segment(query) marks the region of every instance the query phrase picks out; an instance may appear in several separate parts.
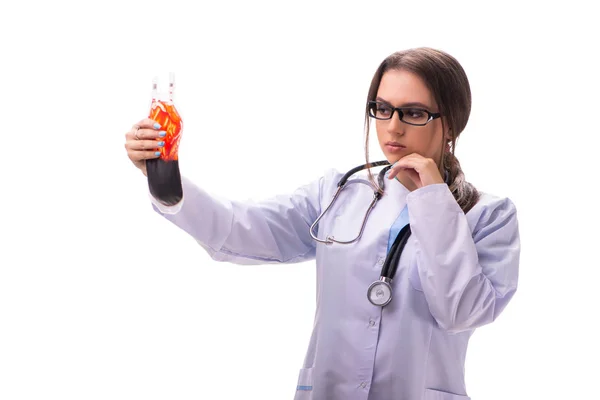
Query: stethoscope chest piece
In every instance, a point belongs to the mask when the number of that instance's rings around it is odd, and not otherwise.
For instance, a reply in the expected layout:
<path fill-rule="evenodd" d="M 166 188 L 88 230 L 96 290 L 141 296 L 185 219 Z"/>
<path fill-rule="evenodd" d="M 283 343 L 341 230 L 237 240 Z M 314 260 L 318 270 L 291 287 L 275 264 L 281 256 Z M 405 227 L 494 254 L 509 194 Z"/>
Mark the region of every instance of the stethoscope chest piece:
<path fill-rule="evenodd" d="M 371 284 L 368 289 L 367 294 L 368 299 L 373 305 L 383 307 L 390 303 L 392 299 L 392 294 L 391 279 L 385 277 L 381 277 L 379 281 L 376 281 Z"/>

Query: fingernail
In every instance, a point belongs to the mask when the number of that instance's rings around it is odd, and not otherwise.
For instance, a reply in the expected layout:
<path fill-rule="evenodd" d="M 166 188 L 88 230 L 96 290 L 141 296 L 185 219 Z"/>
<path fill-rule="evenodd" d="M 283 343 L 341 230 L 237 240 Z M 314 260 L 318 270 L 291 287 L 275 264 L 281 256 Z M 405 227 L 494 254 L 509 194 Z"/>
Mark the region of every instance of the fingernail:
<path fill-rule="evenodd" d="M 162 126 L 160 124 L 156 123 L 155 122 L 154 127 L 156 129 L 158 129 Z"/>
<path fill-rule="evenodd" d="M 157 151 L 156 153 L 155 151 L 155 156 L 160 156 L 161 153 Z"/>
<path fill-rule="evenodd" d="M 160 141 L 158 144 L 158 146 L 164 146 L 165 142 L 164 141 Z"/>
<path fill-rule="evenodd" d="M 164 137 L 166 135 L 166 131 L 160 131 L 159 133 L 159 137 Z"/>

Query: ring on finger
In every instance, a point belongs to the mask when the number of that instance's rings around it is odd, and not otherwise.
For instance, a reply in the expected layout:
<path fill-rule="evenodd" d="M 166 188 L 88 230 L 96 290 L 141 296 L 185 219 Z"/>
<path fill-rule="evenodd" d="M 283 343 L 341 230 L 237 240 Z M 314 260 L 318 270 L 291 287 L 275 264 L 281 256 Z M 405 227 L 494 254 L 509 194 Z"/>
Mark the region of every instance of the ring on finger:
<path fill-rule="evenodd" d="M 139 135 L 138 137 L 138 132 L 140 128 L 139 126 L 134 127 L 136 128 L 134 135 L 134 137 L 136 140 L 140 140 Z"/>

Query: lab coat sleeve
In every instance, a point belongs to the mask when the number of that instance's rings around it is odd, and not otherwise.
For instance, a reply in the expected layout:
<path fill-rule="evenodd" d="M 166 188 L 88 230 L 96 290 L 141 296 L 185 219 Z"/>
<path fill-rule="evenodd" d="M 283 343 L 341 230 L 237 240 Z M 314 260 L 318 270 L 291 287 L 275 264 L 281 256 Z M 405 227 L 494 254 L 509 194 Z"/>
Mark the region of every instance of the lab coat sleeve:
<path fill-rule="evenodd" d="M 520 245 L 516 208 L 509 199 L 493 198 L 487 195 L 465 215 L 445 183 L 426 186 L 410 193 L 407 199 L 411 229 L 416 240 L 416 260 L 419 280 L 431 313 L 441 328 L 454 333 L 473 329 L 492 322 L 497 318 L 513 296 L 517 288 Z"/>
<path fill-rule="evenodd" d="M 322 178 L 298 189 L 290 195 L 274 197 L 260 202 L 248 202 L 231 201 L 211 195 L 186 178 L 182 176 L 183 199 L 175 206 L 165 207 L 152 198 L 152 207 L 159 214 L 193 237 L 198 243 L 215 260 L 243 264 L 292 263 L 307 261 L 315 257 L 316 245 L 310 236 L 309 229 L 320 212 L 320 198 Z"/>

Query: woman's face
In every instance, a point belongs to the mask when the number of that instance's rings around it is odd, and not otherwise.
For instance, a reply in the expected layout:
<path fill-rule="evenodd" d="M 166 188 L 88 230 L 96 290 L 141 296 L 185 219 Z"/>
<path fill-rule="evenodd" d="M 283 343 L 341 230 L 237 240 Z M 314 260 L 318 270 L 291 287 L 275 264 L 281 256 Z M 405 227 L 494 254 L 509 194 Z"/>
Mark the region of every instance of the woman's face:
<path fill-rule="evenodd" d="M 443 135 L 441 119 L 437 118 L 431 121 L 424 126 L 414 126 L 400 121 L 397 109 L 390 120 L 382 120 L 376 119 L 376 129 L 379 143 L 388 161 L 393 164 L 403 157 L 412 153 L 417 153 L 427 158 L 431 158 L 438 164 L 443 146 L 442 139 Z M 401 70 L 388 70 L 382 77 L 375 100 L 397 108 L 406 107 L 424 109 L 432 113 L 438 112 L 437 105 L 431 93 L 420 77 L 410 72 Z"/>

